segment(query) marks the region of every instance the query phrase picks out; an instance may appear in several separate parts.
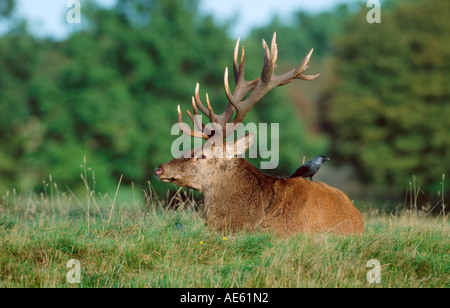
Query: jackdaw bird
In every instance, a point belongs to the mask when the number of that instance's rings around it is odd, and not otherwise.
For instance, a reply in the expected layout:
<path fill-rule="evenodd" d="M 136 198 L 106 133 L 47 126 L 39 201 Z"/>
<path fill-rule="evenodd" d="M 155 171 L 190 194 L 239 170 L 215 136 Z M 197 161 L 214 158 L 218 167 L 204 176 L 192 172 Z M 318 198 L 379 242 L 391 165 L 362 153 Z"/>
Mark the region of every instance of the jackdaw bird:
<path fill-rule="evenodd" d="M 320 155 L 307 162 L 296 170 L 289 178 L 300 177 L 306 178 L 309 177 L 311 181 L 313 179 L 312 178 L 317 172 L 320 168 L 322 163 L 325 161 L 327 161 L 331 159 L 322 155 Z"/>

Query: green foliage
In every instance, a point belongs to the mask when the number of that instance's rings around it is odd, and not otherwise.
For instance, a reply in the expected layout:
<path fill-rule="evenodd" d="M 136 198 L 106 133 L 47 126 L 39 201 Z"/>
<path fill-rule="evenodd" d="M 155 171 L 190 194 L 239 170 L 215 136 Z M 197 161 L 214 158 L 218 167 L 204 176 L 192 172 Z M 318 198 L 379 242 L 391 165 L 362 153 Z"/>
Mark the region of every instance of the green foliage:
<path fill-rule="evenodd" d="M 142 187 L 153 178 L 153 169 L 171 158 L 171 144 L 177 137 L 170 134 L 172 126 L 176 123 L 176 107 L 179 103 L 183 109 L 191 109 L 191 100 L 196 82 L 200 82 L 202 96 L 208 91 L 214 108 L 219 112 L 225 108 L 227 102 L 223 90 L 223 68 L 232 64 L 233 41 L 228 38 L 226 28 L 215 25 L 211 17 L 199 14 L 197 1 L 147 1 L 119 1 L 114 9 L 107 10 L 90 3 L 83 6 L 84 20 L 82 30 L 72 33 L 67 40 L 59 42 L 35 38 L 29 35 L 24 24 L 0 38 L 0 113 L 7 116 L 0 123 L 0 189 L 5 190 L 14 186 L 40 189 L 42 181 L 50 174 L 59 182 L 77 191 L 84 156 L 96 174 L 97 188 L 101 191 L 109 191 L 115 188 L 122 173 L 124 185 L 134 182 Z M 317 144 L 306 138 L 305 129 L 296 116 L 294 108 L 284 93 L 278 90 L 252 112 L 247 120 L 270 123 L 281 122 L 281 163 L 278 173 L 287 174 L 298 166 L 301 152 L 316 152 Z M 256 58 L 253 68 L 255 77 L 260 73 L 263 52 L 259 43 L 257 53 L 247 56 Z M 167 186 L 156 183 L 156 188 L 166 190 Z"/>
<path fill-rule="evenodd" d="M 89 30 L 72 35 L 63 45 L 62 50 L 69 56 L 61 69 L 60 87 L 66 89 L 67 101 L 69 112 L 75 120 L 72 130 L 77 141 L 95 153 L 95 157 L 99 160 L 98 166 L 105 166 L 108 176 L 124 174 L 125 182 L 144 183 L 153 176 L 153 171 L 156 166 L 170 158 L 170 146 L 173 139 L 169 131 L 176 122 L 176 104 L 189 105 L 190 99 L 196 80 L 218 81 L 220 77 L 215 72 L 217 66 L 225 56 L 225 52 L 217 42 L 227 42 L 224 30 L 213 25 L 209 18 L 199 18 L 197 13 L 191 2 L 186 4 L 179 1 L 153 1 L 150 5 L 142 6 L 140 1 L 118 2 L 117 10 L 107 11 L 92 7 L 87 14 L 91 22 Z M 140 18 L 135 18 L 134 12 L 139 12 Z M 96 168 L 98 164 L 91 164 Z"/>
<path fill-rule="evenodd" d="M 0 3 L 0 16 L 3 17 L 9 17 L 12 12 L 13 12 L 15 5 L 15 4 L 14 0 L 2 0 Z"/>
<path fill-rule="evenodd" d="M 442 174 L 450 171 L 450 139 L 448 138 L 450 109 L 449 101 L 450 97 L 450 43 L 447 38 L 450 31 L 450 26 L 447 21 L 450 17 L 450 3 L 445 1 L 415 1 L 413 2 L 400 2 L 382 11 L 382 24 L 368 24 L 365 18 L 365 9 L 356 15 L 343 36 L 336 40 L 335 72 L 336 77 L 329 92 L 329 110 L 327 122 L 331 125 L 330 132 L 335 153 L 344 161 L 351 161 L 358 169 L 363 179 L 380 187 L 404 191 L 414 174 L 427 192 L 435 192 L 441 189 Z"/>

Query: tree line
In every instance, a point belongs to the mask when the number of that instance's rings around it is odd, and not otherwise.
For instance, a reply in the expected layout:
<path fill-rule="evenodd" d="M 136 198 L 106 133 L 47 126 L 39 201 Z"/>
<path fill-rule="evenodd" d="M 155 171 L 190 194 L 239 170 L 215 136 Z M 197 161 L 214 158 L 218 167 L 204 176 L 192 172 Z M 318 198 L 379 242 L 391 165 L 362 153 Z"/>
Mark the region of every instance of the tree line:
<path fill-rule="evenodd" d="M 216 111 L 227 105 L 222 85 L 224 68 L 231 65 L 235 38 L 229 38 L 230 23 L 218 25 L 212 17 L 201 12 L 198 1 L 165 0 L 119 0 L 111 10 L 89 3 L 83 6 L 83 27 L 60 41 L 32 36 L 25 21 L 14 18 L 14 0 L 0 3 L 0 17 L 9 24 L 9 29 L 0 39 L 0 191 L 22 186 L 39 189 L 48 174 L 64 185 L 77 188 L 84 157 L 95 172 L 96 188 L 107 191 L 114 189 L 121 174 L 126 184 L 144 185 L 153 178 L 153 169 L 170 158 L 170 148 L 175 136 L 170 136 L 170 129 L 176 121 L 176 107 L 179 103 L 184 110 L 190 108 L 196 82 L 200 83 L 202 95 L 207 92 Z M 369 24 L 366 19 L 367 7 L 340 5 L 326 12 L 314 14 L 298 11 L 288 23 L 276 17 L 266 26 L 254 29 L 244 41 L 249 79 L 259 75 L 262 63 L 261 37 L 268 41 L 276 30 L 278 39 L 280 72 L 296 66 L 311 48 L 315 49 L 308 73 L 323 73 L 320 79 L 313 82 L 300 82 L 275 90 L 254 107 L 247 120 L 253 122 L 280 123 L 280 164 L 273 174 L 288 175 L 301 164 L 302 157 L 328 153 L 340 164 L 351 164 L 360 180 L 382 191 L 390 190 L 401 196 L 414 174 L 424 191 L 434 194 L 442 190 L 442 174 L 447 173 L 450 165 L 449 110 L 449 67 L 450 43 L 448 39 L 450 10 L 448 1 L 383 1 L 381 24 Z M 166 190 L 167 186 L 154 182 L 158 191 Z"/>

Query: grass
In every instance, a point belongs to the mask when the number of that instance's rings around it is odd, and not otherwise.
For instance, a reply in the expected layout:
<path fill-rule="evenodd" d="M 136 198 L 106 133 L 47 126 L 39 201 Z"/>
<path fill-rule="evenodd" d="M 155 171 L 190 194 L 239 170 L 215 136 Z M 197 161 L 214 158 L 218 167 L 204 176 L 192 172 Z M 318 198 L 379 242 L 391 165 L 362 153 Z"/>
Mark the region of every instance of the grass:
<path fill-rule="evenodd" d="M 365 212 L 366 230 L 363 235 L 342 237 L 329 234 L 299 235 L 287 239 L 279 238 L 269 233 L 256 233 L 218 234 L 206 228 L 202 219 L 192 208 L 195 204 L 190 197 L 178 203 L 179 211 L 164 209 L 164 203 L 174 204 L 182 192 L 170 200 L 161 201 L 148 189 L 142 202 L 134 191 L 128 202 L 116 194 L 110 197 L 97 195 L 90 190 L 81 198 L 70 192 L 61 194 L 52 182 L 54 190 L 24 199 L 15 193 L 8 193 L 0 204 L 0 287 L 290 287 L 450 287 L 449 240 L 449 224 L 444 217 L 428 217 L 415 211 L 398 213 L 394 215 L 377 212 Z M 81 284 L 69 284 L 65 278 L 69 270 L 66 266 L 70 259 L 80 260 L 81 269 Z M 372 259 L 380 260 L 381 267 L 381 284 L 367 283 L 367 262 Z M 184 230 L 178 228 L 177 223 L 181 223 Z"/>

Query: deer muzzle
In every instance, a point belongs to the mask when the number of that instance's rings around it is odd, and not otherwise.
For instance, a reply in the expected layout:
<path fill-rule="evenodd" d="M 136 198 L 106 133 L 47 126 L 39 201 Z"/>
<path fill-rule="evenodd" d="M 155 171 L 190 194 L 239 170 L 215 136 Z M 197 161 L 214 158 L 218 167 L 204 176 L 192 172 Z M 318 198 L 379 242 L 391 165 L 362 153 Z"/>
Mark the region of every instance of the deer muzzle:
<path fill-rule="evenodd" d="M 157 178 L 163 182 L 172 183 L 174 179 L 169 177 L 165 177 L 164 174 L 164 170 L 161 166 L 155 169 L 155 174 Z"/>

